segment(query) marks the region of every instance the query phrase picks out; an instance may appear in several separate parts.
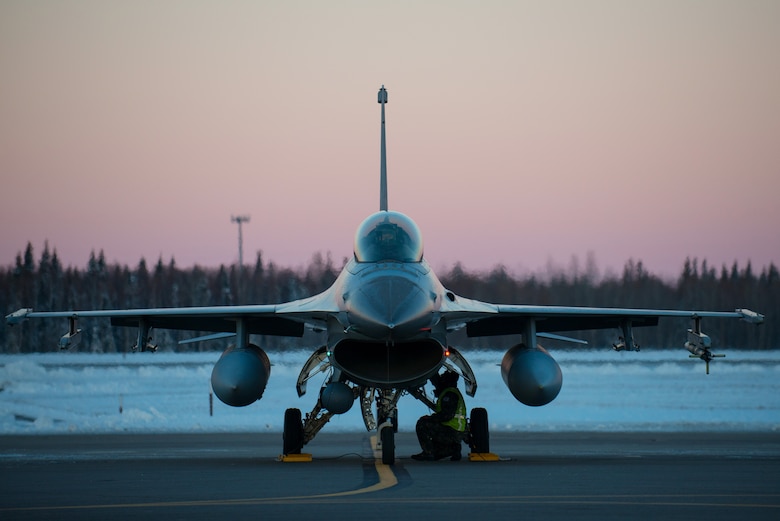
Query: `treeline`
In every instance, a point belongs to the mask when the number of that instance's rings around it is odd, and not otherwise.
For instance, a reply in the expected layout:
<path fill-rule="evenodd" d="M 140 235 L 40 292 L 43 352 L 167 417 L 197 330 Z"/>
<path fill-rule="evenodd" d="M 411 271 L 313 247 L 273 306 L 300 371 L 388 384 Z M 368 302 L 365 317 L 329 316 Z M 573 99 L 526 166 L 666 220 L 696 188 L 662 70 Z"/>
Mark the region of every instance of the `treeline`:
<path fill-rule="evenodd" d="M 179 269 L 172 258 L 168 263 L 160 259 L 151 267 L 142 259 L 135 268 L 106 263 L 103 252 L 93 253 L 85 269 L 63 267 L 55 252 L 46 245 L 37 261 L 30 243 L 12 267 L 0 268 L 0 310 L 7 314 L 23 307 L 31 307 L 38 311 L 230 305 L 276 303 L 305 297 L 323 291 L 334 281 L 346 259 L 336 266 L 330 255 L 315 254 L 307 267 L 296 270 L 264 262 L 260 252 L 253 266 Z M 576 269 L 539 276 L 515 277 L 500 265 L 486 273 L 467 272 L 458 263 L 446 273 L 438 273 L 445 286 L 461 296 L 497 303 L 686 309 L 732 311 L 736 307 L 745 307 L 766 315 L 766 323 L 757 327 L 734 320 L 704 319 L 703 330 L 712 337 L 715 347 L 766 349 L 780 346 L 780 274 L 774 264 L 755 272 L 750 264 L 716 268 L 696 259 L 687 259 L 678 280 L 669 282 L 647 272 L 641 261 L 628 260 L 621 275 L 598 276 L 592 265 L 584 273 Z M 5 354 L 52 351 L 67 327 L 67 320 L 31 320 L 15 327 L 0 325 L 0 347 Z M 111 327 L 107 319 L 82 319 L 79 323 L 83 337 L 79 350 L 93 352 L 125 352 L 135 344 L 135 328 Z M 637 342 L 648 347 L 680 347 L 686 340 L 687 320 L 663 319 L 657 328 L 637 328 L 634 332 Z M 198 335 L 191 332 L 159 330 L 153 332 L 155 342 L 164 350 L 204 350 L 224 348 L 225 341 L 202 342 L 181 346 L 176 342 Z M 268 337 L 252 340 L 271 350 L 302 346 L 315 346 L 322 342 L 321 337 L 312 333 L 303 339 Z M 517 338 L 467 338 L 461 333 L 452 341 L 453 345 L 468 348 L 504 347 L 516 342 Z M 587 340 L 595 347 L 609 347 L 619 334 L 617 330 L 573 333 L 568 335 Z"/>
<path fill-rule="evenodd" d="M 780 347 L 780 273 L 774 263 L 755 274 L 750 261 L 742 268 L 737 263 L 717 269 L 706 262 L 691 258 L 685 260 L 681 274 L 675 281 L 669 282 L 648 272 L 641 261 L 628 260 L 621 274 L 599 277 L 594 265 L 582 272 L 576 269 L 554 272 L 545 276 L 513 277 L 501 266 L 486 274 L 470 274 L 456 266 L 441 279 L 444 284 L 457 294 L 496 303 L 512 303 L 544 305 L 731 311 L 738 307 L 750 309 L 765 315 L 765 323 L 757 327 L 738 320 L 702 319 L 702 330 L 712 338 L 715 352 L 720 348 L 768 349 Z M 687 330 L 691 325 L 688 319 L 661 319 L 658 327 L 634 328 L 635 341 L 642 347 L 679 348 L 687 341 Z M 616 329 L 580 332 L 564 335 L 586 340 L 593 348 L 612 347 L 620 332 Z M 493 338 L 470 339 L 473 346 L 489 347 L 497 344 Z M 500 348 L 516 343 L 516 337 L 500 343 Z M 541 340 L 546 345 L 552 341 Z"/>

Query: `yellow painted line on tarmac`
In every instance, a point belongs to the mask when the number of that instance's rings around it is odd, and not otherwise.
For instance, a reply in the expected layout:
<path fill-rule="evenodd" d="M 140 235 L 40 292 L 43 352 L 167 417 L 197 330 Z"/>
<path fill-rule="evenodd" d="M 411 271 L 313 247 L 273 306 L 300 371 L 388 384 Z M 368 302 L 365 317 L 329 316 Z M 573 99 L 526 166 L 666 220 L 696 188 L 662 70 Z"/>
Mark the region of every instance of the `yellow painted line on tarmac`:
<path fill-rule="evenodd" d="M 379 481 L 371 486 L 358 489 L 334 493 L 304 496 L 279 497 L 214 500 L 182 501 L 137 503 L 85 505 L 47 506 L 38 507 L 0 508 L 0 512 L 44 511 L 67 510 L 79 510 L 145 508 L 215 506 L 291 503 L 301 501 L 359 495 L 383 490 L 397 485 L 398 481 L 390 466 L 381 463 L 381 452 L 377 450 L 377 436 L 371 436 L 370 440 L 375 459 L 375 466 Z"/>
<path fill-rule="evenodd" d="M 379 481 L 373 485 L 358 489 L 335 493 L 301 497 L 300 499 L 317 499 L 321 498 L 349 496 L 368 493 L 386 489 L 397 485 L 398 481 L 392 470 L 391 466 L 383 464 L 381 460 L 381 451 L 377 450 L 377 436 L 370 436 L 371 447 L 375 458 L 375 467 Z"/>

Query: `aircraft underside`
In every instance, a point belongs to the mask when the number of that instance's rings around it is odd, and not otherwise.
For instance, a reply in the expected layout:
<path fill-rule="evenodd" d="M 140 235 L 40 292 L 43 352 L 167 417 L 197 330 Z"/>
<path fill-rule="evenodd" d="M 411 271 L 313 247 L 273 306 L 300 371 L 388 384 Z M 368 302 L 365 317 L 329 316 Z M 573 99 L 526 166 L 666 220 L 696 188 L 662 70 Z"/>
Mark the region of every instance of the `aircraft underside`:
<path fill-rule="evenodd" d="M 464 358 L 454 348 L 446 348 L 434 340 L 429 339 L 395 344 L 343 339 L 332 348 L 324 346 L 316 350 L 305 363 L 299 375 L 296 388 L 299 396 L 305 394 L 307 381 L 317 374 L 328 372 L 328 376 L 322 386 L 315 407 L 302 418 L 298 409 L 289 409 L 285 415 L 284 436 L 284 454 L 299 453 L 303 446 L 314 438 L 334 414 L 344 414 L 358 401 L 366 430 L 379 432 L 378 448 L 382 451 L 384 463 L 391 463 L 394 459 L 393 434 L 397 431 L 398 401 L 406 394 L 414 397 L 433 409 L 436 405 L 426 394 L 424 387 L 428 379 L 443 367 L 460 375 L 465 383 L 466 393 L 473 397 L 477 386 L 473 371 Z"/>
<path fill-rule="evenodd" d="M 425 385 L 429 378 L 443 369 L 458 374 L 462 379 L 466 394 L 473 397 L 477 389 L 476 378 L 468 362 L 455 348 L 443 346 L 432 338 L 393 344 L 345 339 L 331 347 L 323 346 L 314 351 L 302 367 L 296 385 L 298 396 L 306 394 L 308 381 L 317 375 L 327 374 L 312 410 L 303 417 L 299 409 L 288 409 L 284 423 L 284 454 L 297 454 L 327 423 L 334 414 L 344 414 L 358 402 L 366 430 L 378 432 L 384 461 L 391 464 L 394 459 L 393 433 L 397 430 L 398 402 L 403 395 L 410 395 L 434 410 L 435 404 L 425 391 Z M 541 347 L 530 349 L 521 343 L 507 351 L 500 370 L 509 389 L 518 401 L 532 406 L 545 405 L 556 397 L 562 385 L 561 371 L 554 359 Z M 270 362 L 260 347 L 251 344 L 245 349 L 228 348 L 212 371 L 212 385 L 218 398 L 229 405 L 244 406 L 261 397 L 270 373 Z M 475 430 L 485 433 L 476 440 L 482 451 L 487 451 L 487 419 L 483 409 L 477 415 L 480 423 Z"/>

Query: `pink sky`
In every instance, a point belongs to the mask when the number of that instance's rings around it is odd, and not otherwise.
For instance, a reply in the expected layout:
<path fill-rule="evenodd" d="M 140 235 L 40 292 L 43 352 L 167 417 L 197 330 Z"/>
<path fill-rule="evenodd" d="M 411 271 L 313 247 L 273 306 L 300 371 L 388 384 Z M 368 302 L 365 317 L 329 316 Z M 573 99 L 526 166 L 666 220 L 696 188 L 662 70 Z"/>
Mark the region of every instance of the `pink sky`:
<path fill-rule="evenodd" d="M 379 123 L 378 87 L 387 85 L 389 208 L 409 214 L 422 229 L 427 260 L 439 271 L 460 260 L 467 269 L 484 271 L 500 263 L 516 273 L 543 272 L 549 264 L 567 268 L 575 255 L 583 266 L 591 254 L 601 269 L 619 272 L 628 258 L 641 259 L 652 273 L 677 276 L 686 256 L 705 258 L 714 265 L 752 260 L 755 271 L 780 259 L 780 2 L 739 1 L 577 2 L 318 2 L 115 2 L 99 1 L 3 2 L 0 6 L 0 265 L 10 265 L 30 240 L 39 256 L 46 239 L 66 265 L 85 266 L 91 250 L 104 250 L 108 260 L 131 265 L 174 257 L 179 266 L 233 264 L 237 259 L 237 229 L 231 214 L 252 215 L 244 230 L 244 261 L 252 263 L 259 249 L 267 260 L 294 267 L 306 264 L 314 252 L 331 252 L 337 262 L 351 254 L 353 234 L 364 217 L 378 209 Z"/>

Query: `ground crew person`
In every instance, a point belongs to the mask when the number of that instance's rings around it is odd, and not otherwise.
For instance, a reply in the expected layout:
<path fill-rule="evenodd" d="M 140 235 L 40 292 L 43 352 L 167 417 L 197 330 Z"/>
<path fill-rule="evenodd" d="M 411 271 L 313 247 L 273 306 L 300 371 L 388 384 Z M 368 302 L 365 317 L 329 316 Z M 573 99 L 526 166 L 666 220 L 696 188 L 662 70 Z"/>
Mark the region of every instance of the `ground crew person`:
<path fill-rule="evenodd" d="M 435 413 L 420 418 L 415 426 L 422 452 L 411 457 L 416 460 L 425 461 L 439 460 L 448 457 L 453 461 L 461 460 L 461 443 L 465 440 L 467 423 L 465 399 L 457 388 L 458 373 L 447 371 L 441 374 L 436 374 L 429 379 L 434 386 L 434 395 L 437 399 Z"/>

